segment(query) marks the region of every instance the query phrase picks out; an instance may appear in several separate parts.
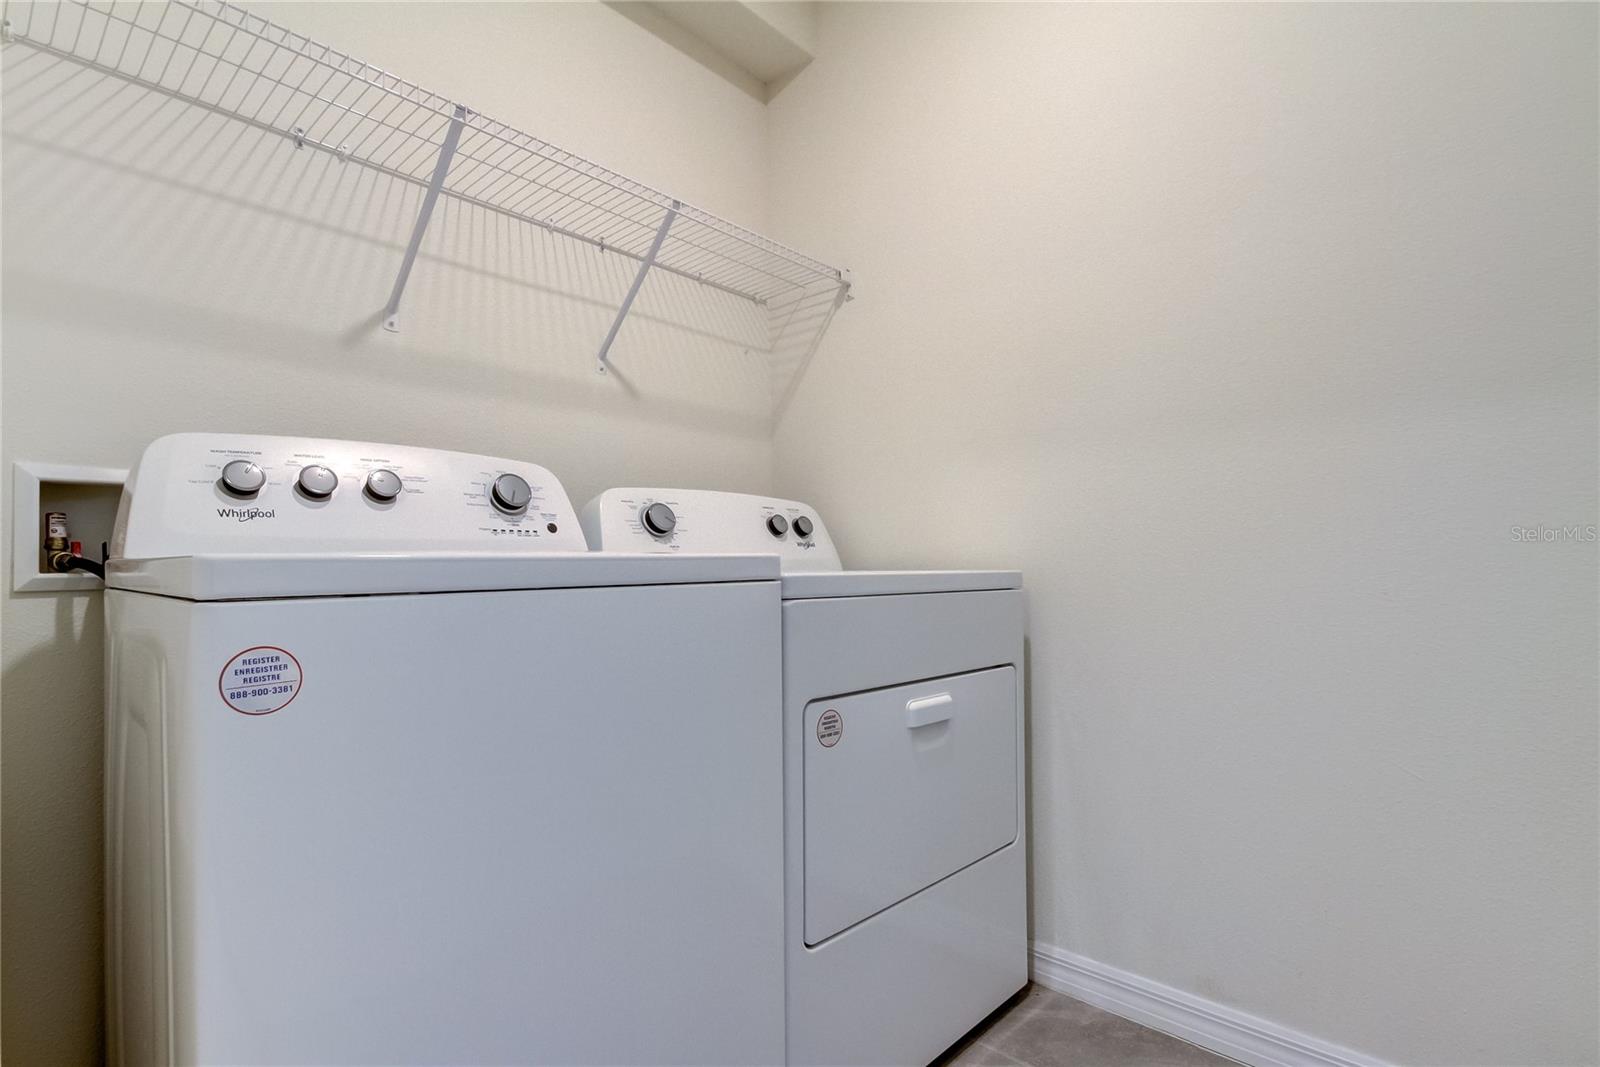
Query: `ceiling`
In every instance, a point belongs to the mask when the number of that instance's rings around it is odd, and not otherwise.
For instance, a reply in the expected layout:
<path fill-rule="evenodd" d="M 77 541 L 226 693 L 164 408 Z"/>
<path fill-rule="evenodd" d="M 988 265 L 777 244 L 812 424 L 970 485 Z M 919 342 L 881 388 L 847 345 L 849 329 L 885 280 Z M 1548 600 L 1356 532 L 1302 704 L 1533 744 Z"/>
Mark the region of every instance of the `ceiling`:
<path fill-rule="evenodd" d="M 811 61 L 815 50 L 818 2 L 809 0 L 612 0 L 609 6 L 758 99 L 768 101 Z"/>

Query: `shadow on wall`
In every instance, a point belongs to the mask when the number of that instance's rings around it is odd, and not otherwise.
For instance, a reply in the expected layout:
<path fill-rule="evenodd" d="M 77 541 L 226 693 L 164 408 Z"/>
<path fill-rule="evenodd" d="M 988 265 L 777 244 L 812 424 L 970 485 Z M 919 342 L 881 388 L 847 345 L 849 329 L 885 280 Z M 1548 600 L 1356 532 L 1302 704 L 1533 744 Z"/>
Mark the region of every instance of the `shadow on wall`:
<path fill-rule="evenodd" d="M 5 893 L 0 932 L 5 949 L 5 999 L 25 999 L 30 1008 L 24 1019 L 5 1006 L 6 1059 L 19 1063 L 101 1062 L 104 1038 L 95 1012 L 95 1026 L 86 1030 L 80 1007 L 86 994 L 96 1003 L 102 1001 L 102 832 L 103 682 L 104 629 L 100 596 L 84 593 L 58 596 L 49 634 L 38 634 L 35 648 L 7 666 L 0 688 L 0 704 L 14 707 L 13 699 L 43 692 L 57 694 L 49 706 L 0 717 L 0 776 L 8 786 L 0 816 Z M 50 968 L 18 973 L 11 961 L 54 960 Z M 63 866 L 94 874 L 65 884 L 52 874 Z M 44 788 L 39 780 L 83 783 L 87 788 Z"/>
<path fill-rule="evenodd" d="M 639 264 L 474 205 L 441 198 L 402 303 L 399 335 L 378 326 L 421 200 L 420 187 L 115 78 L 22 46 L 5 49 L 7 310 L 116 337 L 204 348 L 210 361 L 266 360 L 359 380 L 379 369 L 416 389 L 593 410 L 765 436 L 778 392 L 767 312 L 749 301 L 660 271 L 650 275 L 612 350 L 613 375 L 596 374 L 598 350 Z"/>

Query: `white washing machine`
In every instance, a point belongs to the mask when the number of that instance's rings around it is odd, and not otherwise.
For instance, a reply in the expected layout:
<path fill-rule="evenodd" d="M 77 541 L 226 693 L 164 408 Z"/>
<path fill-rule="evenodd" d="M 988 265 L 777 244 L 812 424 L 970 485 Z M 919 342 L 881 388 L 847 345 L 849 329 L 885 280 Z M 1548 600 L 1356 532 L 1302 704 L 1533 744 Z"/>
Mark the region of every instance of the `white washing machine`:
<path fill-rule="evenodd" d="M 714 551 L 777 553 L 782 563 L 785 826 L 787 1058 L 790 1064 L 921 1064 L 930 1061 L 1027 983 L 1024 739 L 1022 686 L 1024 609 L 1018 572 L 846 572 L 817 511 L 795 501 L 693 490 L 627 488 L 608 490 L 584 507 L 583 526 L 594 548 L 674 554 Z"/>
<path fill-rule="evenodd" d="M 110 1061 L 117 1064 L 775 1063 L 783 1057 L 782 798 L 769 770 L 781 761 L 779 567 L 772 556 L 656 556 L 590 554 L 560 482 L 535 464 L 381 444 L 216 434 L 163 437 L 145 452 L 121 505 L 108 577 L 107 908 Z"/>

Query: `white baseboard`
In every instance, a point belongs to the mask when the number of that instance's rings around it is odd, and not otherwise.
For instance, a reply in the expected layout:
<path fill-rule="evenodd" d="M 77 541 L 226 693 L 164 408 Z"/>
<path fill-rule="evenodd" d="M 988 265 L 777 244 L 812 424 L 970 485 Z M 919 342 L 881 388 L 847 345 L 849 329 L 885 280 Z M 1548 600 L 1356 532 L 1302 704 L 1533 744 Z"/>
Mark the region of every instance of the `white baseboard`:
<path fill-rule="evenodd" d="M 1161 1031 L 1253 1067 L 1388 1067 L 1381 1061 L 1300 1032 L 1053 946 L 1035 942 L 1032 946 L 1032 977 L 1037 983 L 1123 1017 Z"/>

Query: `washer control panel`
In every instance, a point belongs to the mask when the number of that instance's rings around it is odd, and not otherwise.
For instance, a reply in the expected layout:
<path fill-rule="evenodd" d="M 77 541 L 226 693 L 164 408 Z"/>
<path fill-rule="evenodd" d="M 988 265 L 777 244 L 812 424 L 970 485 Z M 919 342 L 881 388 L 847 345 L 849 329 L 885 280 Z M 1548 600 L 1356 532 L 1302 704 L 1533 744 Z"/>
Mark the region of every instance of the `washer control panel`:
<path fill-rule="evenodd" d="M 578 518 L 560 482 L 545 468 L 525 462 L 446 451 L 376 443 L 274 436 L 188 433 L 162 437 L 148 447 L 124 490 L 111 547 L 112 556 L 131 558 L 217 554 L 352 552 L 515 552 L 586 551 Z"/>
<path fill-rule="evenodd" d="M 613 488 L 602 493 L 583 507 L 581 522 L 590 547 L 599 551 L 778 554 L 784 571 L 840 571 L 840 558 L 817 511 L 802 502 L 737 493 L 669 488 Z"/>

